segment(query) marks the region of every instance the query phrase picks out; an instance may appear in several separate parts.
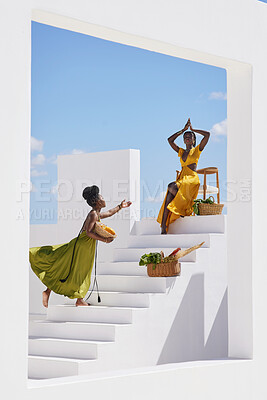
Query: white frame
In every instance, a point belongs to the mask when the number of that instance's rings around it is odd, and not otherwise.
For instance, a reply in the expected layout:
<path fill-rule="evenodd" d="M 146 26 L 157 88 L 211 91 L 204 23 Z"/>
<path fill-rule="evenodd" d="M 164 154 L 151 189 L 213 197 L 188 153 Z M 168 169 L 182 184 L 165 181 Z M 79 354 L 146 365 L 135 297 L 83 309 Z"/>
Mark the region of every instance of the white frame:
<path fill-rule="evenodd" d="M 233 184 L 232 190 L 237 194 L 240 187 L 240 179 L 252 179 L 252 152 L 251 148 L 252 136 L 252 69 L 250 64 L 244 63 L 194 50 L 187 49 L 154 40 L 141 37 L 94 25 L 67 17 L 37 10 L 32 12 L 32 20 L 38 22 L 141 48 L 189 60 L 225 68 L 227 72 L 228 116 L 227 165 L 227 180 Z M 252 359 L 252 286 L 251 282 L 252 250 L 252 202 L 236 201 L 228 202 L 227 224 L 229 296 L 229 357 L 244 359 Z M 144 380 L 150 371 L 150 383 L 157 385 L 159 379 L 164 388 L 170 386 L 183 390 L 181 384 L 183 380 L 183 387 L 190 384 L 190 365 L 196 368 L 195 374 L 204 381 L 203 391 L 210 384 L 207 380 L 201 363 L 197 362 L 185 365 L 171 366 L 168 370 L 169 374 L 164 375 L 164 367 L 154 368 L 133 372 L 135 379 L 135 384 L 140 384 L 140 391 L 137 387 L 133 392 L 143 394 L 142 387 L 148 384 Z M 90 387 L 91 395 L 107 396 L 111 390 L 118 390 L 118 384 L 122 385 L 116 399 L 124 398 L 126 389 L 125 385 L 129 384 L 129 377 L 122 373 L 123 380 L 116 377 L 102 378 L 100 384 L 96 378 L 83 377 L 74 380 L 70 379 L 65 392 L 68 398 L 81 395 L 85 389 Z M 210 361 L 205 366 L 214 385 L 220 381 L 220 369 L 224 370 L 224 378 L 234 386 L 233 375 L 242 368 L 245 377 L 252 368 L 237 361 L 219 363 Z M 27 335 L 19 339 L 21 355 L 25 356 L 24 369 L 26 382 L 27 360 Z M 54 396 L 59 395 L 62 391 L 62 385 L 50 387 L 49 391 L 38 391 L 39 399 L 43 398 L 49 393 Z M 18 232 L 29 232 L 29 222 L 26 218 L 19 226 Z M 36 390 L 27 390 L 22 393 L 27 395 L 27 399 L 36 398 Z M 242 149 L 242 156 L 237 160 L 237 150 L 245 139 L 246 144 Z M 241 229 L 239 224 L 245 214 L 248 229 Z M 28 309 L 23 302 L 21 316 L 27 318 Z M 25 248 L 23 265 L 28 265 L 28 253 Z M 29 194 L 23 205 L 27 209 L 29 205 Z M 29 151 L 24 159 L 29 167 Z M 177 386 L 177 370 L 181 378 Z M 79 385 L 70 383 L 77 381 L 84 382 Z M 85 381 L 89 382 L 89 386 L 85 386 Z M 27 285 L 23 293 L 27 293 Z M 242 285 L 239 284 L 242 276 Z"/>

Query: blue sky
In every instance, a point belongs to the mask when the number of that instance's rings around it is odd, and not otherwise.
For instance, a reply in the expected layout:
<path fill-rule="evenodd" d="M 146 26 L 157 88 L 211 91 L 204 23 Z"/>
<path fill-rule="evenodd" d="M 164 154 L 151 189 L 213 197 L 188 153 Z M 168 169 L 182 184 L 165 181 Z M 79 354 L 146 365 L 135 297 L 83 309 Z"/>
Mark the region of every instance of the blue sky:
<path fill-rule="evenodd" d="M 224 189 L 227 173 L 227 128 L 226 71 L 223 69 L 160 54 L 33 22 L 32 27 L 32 116 L 31 127 L 32 143 L 31 166 L 31 181 L 33 185 L 31 196 L 30 223 L 57 223 L 57 197 L 54 191 L 57 181 L 57 166 L 55 161 L 58 154 L 68 154 L 133 148 L 141 151 L 141 217 L 157 216 L 164 193 L 154 191 L 162 179 L 165 186 L 176 178 L 176 169 L 180 169 L 180 163 L 177 155 L 168 144 L 167 139 L 171 134 L 181 129 L 190 116 L 193 128 L 211 131 L 211 137 L 199 160 L 198 167 L 218 166 L 221 191 L 221 202 L 226 201 L 226 193 Z M 49 201 L 40 201 L 40 185 L 54 193 Z M 179 137 L 177 144 L 184 148 L 183 138 Z M 45 209 L 51 211 L 44 217 L 40 211 Z M 201 141 L 202 135 L 197 134 L 197 144 Z M 214 177 L 209 182 L 215 184 Z"/>

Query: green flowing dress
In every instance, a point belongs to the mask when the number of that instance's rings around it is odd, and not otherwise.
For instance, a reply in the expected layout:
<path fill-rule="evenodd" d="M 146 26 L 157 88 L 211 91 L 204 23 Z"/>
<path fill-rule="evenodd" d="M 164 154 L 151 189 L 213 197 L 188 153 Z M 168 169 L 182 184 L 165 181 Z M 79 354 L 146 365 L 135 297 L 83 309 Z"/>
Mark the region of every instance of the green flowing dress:
<path fill-rule="evenodd" d="M 33 271 L 43 283 L 45 285 L 54 292 L 65 296 L 71 299 L 78 298 L 84 298 L 90 287 L 91 277 L 94 261 L 96 244 L 96 240 L 87 236 L 86 232 L 82 231 L 78 239 L 74 237 L 70 242 L 56 245 L 48 245 L 37 247 L 31 247 L 29 250 L 29 260 Z M 77 241 L 74 253 L 70 275 L 69 273 L 73 250 L 76 239 Z M 68 276 L 67 280 L 63 282 L 60 281 Z"/>

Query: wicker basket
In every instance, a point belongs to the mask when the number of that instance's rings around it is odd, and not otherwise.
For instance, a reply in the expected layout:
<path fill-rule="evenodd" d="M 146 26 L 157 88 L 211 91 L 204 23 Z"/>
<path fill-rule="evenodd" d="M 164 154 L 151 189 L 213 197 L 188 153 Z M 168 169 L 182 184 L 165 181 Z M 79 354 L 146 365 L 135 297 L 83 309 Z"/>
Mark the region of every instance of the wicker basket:
<path fill-rule="evenodd" d="M 175 262 L 152 264 L 147 264 L 147 272 L 148 276 L 153 277 L 164 277 L 179 276 L 181 271 L 181 266 L 179 262 L 177 261 L 173 261 Z"/>
<path fill-rule="evenodd" d="M 213 196 L 209 196 L 209 198 L 212 197 L 214 202 L 214 203 L 211 204 L 207 203 L 199 203 L 198 206 L 199 211 L 199 215 L 218 215 L 222 213 L 222 210 L 224 206 L 224 204 L 217 203 L 216 204 Z"/>
<path fill-rule="evenodd" d="M 103 226 L 107 226 L 105 224 L 98 222 L 96 222 L 95 225 L 93 232 L 104 238 L 108 238 L 113 237 L 111 238 L 116 238 L 116 233 L 115 235 L 109 232 L 102 228 Z"/>

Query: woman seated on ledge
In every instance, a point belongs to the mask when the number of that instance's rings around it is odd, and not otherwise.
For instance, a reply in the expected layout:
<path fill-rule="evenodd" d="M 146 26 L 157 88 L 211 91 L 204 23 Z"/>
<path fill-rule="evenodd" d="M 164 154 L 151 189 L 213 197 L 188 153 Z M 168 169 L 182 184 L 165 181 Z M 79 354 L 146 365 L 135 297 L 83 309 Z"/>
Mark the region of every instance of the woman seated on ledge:
<path fill-rule="evenodd" d="M 192 215 L 194 201 L 197 196 L 200 184 L 200 180 L 196 171 L 198 160 L 210 137 L 210 132 L 193 129 L 189 118 L 185 126 L 182 130 L 175 133 L 168 138 L 168 142 L 175 152 L 177 152 L 181 163 L 182 169 L 176 181 L 168 184 L 168 188 L 157 218 L 157 222 L 159 222 L 161 227 L 161 234 L 165 234 L 168 232 L 169 224 L 175 221 L 177 218 Z M 181 148 L 176 144 L 174 142 L 182 133 L 186 149 Z M 205 136 L 195 148 L 196 142 L 196 137 L 195 132 Z M 188 127 L 192 130 L 187 131 Z"/>

